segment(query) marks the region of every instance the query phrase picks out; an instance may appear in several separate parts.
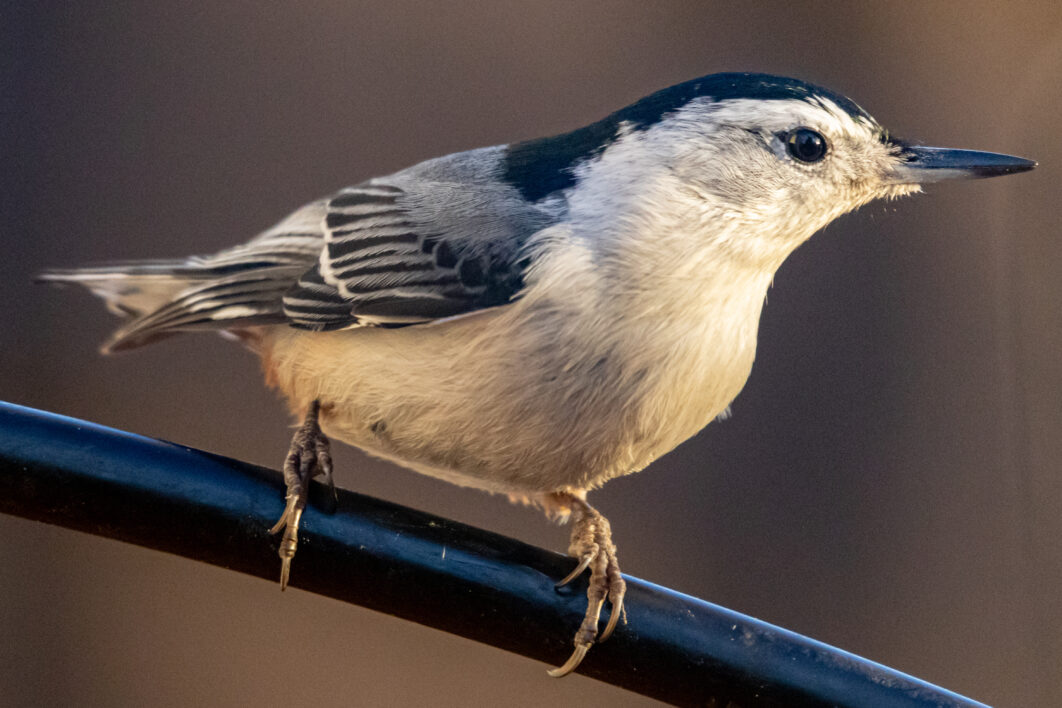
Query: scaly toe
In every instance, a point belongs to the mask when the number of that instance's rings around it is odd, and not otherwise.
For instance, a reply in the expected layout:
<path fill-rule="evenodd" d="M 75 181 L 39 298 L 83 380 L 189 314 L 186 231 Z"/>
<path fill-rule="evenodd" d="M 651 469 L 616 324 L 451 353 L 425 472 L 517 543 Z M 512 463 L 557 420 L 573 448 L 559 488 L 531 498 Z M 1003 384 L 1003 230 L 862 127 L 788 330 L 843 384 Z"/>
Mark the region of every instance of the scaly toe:
<path fill-rule="evenodd" d="M 312 477 L 323 474 L 331 492 L 330 497 L 334 511 L 336 496 L 332 474 L 332 464 L 329 441 L 320 429 L 318 418 L 321 406 L 316 399 L 309 407 L 304 421 L 294 434 L 283 468 L 284 483 L 287 489 L 285 509 L 277 523 L 268 532 L 274 534 L 284 531 L 277 553 L 282 561 L 280 583 L 282 591 L 286 588 L 289 580 L 292 560 L 298 548 L 298 532 L 302 514 L 307 502 L 309 487 Z"/>
<path fill-rule="evenodd" d="M 607 553 L 608 561 L 606 570 L 607 584 L 607 597 L 612 607 L 610 616 L 606 628 L 599 638 L 599 642 L 605 641 L 612 633 L 621 619 L 626 623 L 626 614 L 624 608 L 624 599 L 626 591 L 626 585 L 619 568 L 614 545 L 609 540 Z"/>
<path fill-rule="evenodd" d="M 282 561 L 280 580 L 281 591 L 286 589 L 290 575 L 291 563 L 298 546 L 298 531 L 303 509 L 291 504 L 290 514 L 288 508 L 273 530 L 278 530 L 283 524 L 284 533 L 278 548 L 278 554 Z"/>
<path fill-rule="evenodd" d="M 572 508 L 574 522 L 568 554 L 579 558 L 579 563 L 573 571 L 555 586 L 560 587 L 572 581 L 589 568 L 590 574 L 587 589 L 587 606 L 581 623 L 574 637 L 575 651 L 564 665 L 548 672 L 553 677 L 566 676 L 580 665 L 589 649 L 594 643 L 604 641 L 612 635 L 621 619 L 626 621 L 623 603 L 626 587 L 619 568 L 615 546 L 612 541 L 610 523 L 583 499 L 570 494 L 566 500 Z M 612 608 L 605 630 L 599 635 L 598 626 L 603 605 L 607 601 L 611 602 Z"/>

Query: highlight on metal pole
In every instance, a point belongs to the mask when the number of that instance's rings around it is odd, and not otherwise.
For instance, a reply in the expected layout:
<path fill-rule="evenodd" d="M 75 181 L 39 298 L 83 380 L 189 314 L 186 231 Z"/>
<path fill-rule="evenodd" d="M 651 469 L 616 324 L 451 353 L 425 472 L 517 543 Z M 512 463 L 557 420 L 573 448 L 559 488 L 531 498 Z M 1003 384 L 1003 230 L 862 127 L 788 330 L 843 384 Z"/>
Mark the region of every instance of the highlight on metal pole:
<path fill-rule="evenodd" d="M 267 532 L 284 505 L 280 473 L 202 451 L 0 401 L 0 511 L 124 541 L 277 581 L 276 540 Z M 557 666 L 571 652 L 571 628 L 578 625 L 585 608 L 585 577 L 558 591 L 553 585 L 570 571 L 574 560 L 492 533 L 341 489 L 335 513 L 325 514 L 311 503 L 304 516 L 294 586 L 463 636 Z M 593 648 L 577 672 L 672 704 L 710 706 L 978 706 L 982 704 L 854 655 L 744 615 L 633 577 L 627 577 L 627 625 L 621 625 L 608 641 Z"/>

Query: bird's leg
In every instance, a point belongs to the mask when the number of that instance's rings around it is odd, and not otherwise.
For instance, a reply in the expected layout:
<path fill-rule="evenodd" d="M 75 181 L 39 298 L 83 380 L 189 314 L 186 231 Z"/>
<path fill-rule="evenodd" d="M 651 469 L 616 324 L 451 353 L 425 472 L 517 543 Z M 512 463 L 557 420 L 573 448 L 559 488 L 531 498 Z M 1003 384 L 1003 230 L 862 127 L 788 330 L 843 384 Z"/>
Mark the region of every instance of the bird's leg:
<path fill-rule="evenodd" d="M 609 522 L 580 495 L 569 493 L 552 494 L 546 508 L 570 514 L 573 525 L 569 553 L 579 561 L 574 571 L 558 583 L 557 588 L 577 578 L 588 567 L 591 572 L 587 591 L 588 605 L 584 618 L 574 638 L 575 651 L 564 665 L 548 672 L 552 677 L 563 677 L 576 669 L 595 640 L 601 611 L 606 598 L 610 601 L 612 608 L 609 620 L 599 640 L 604 641 L 611 635 L 621 617 L 626 621 L 623 604 L 626 587 L 620 571 Z"/>
<path fill-rule="evenodd" d="M 329 441 L 320 429 L 319 422 L 320 402 L 315 400 L 310 406 L 302 425 L 295 432 L 283 469 L 284 480 L 287 488 L 285 509 L 281 517 L 270 530 L 271 535 L 284 530 L 278 553 L 282 561 L 280 580 L 281 590 L 285 589 L 289 580 L 291 562 L 297 549 L 299 523 L 307 502 L 310 481 L 317 474 L 323 475 L 331 493 L 330 497 L 334 502 L 335 496 Z"/>

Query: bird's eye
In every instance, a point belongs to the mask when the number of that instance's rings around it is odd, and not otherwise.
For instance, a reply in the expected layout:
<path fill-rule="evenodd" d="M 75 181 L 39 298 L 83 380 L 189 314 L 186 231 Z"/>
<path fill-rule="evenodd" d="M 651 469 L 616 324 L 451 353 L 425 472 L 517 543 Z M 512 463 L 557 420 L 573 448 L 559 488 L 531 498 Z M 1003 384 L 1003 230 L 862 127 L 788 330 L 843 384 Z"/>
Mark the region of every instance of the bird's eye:
<path fill-rule="evenodd" d="M 818 162 L 824 158 L 828 150 L 828 144 L 822 134 L 807 128 L 799 128 L 789 133 L 785 141 L 788 153 L 795 159 L 801 162 L 810 163 Z"/>

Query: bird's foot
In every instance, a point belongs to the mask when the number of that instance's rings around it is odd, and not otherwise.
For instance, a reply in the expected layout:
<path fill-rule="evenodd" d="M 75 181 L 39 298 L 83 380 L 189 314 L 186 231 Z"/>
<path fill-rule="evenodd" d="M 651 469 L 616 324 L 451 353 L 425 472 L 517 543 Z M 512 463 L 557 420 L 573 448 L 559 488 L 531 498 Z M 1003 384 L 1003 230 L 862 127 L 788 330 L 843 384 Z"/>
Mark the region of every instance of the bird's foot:
<path fill-rule="evenodd" d="M 280 580 L 281 590 L 285 590 L 289 579 L 291 563 L 298 546 L 298 530 L 302 514 L 306 506 L 310 482 L 314 476 L 324 475 L 333 503 L 336 498 L 332 470 L 329 440 L 321 431 L 318 419 L 321 404 L 315 400 L 311 405 L 302 425 L 295 432 L 283 469 L 284 480 L 287 488 L 285 509 L 279 520 L 270 530 L 269 534 L 275 534 L 284 529 L 278 553 L 282 561 Z"/>
<path fill-rule="evenodd" d="M 602 607 L 607 598 L 613 607 L 608 622 L 598 641 L 605 641 L 613 632 L 621 617 L 626 621 L 623 603 L 626 588 L 618 563 L 615 546 L 612 541 L 610 525 L 607 519 L 580 497 L 573 494 L 556 494 L 555 499 L 556 504 L 569 508 L 573 524 L 569 554 L 580 561 L 572 572 L 556 585 L 560 587 L 574 580 L 589 567 L 591 574 L 587 591 L 588 604 L 584 618 L 574 638 L 575 650 L 565 664 L 548 672 L 552 677 L 562 677 L 574 671 L 580 664 L 597 637 L 597 630 Z"/>

